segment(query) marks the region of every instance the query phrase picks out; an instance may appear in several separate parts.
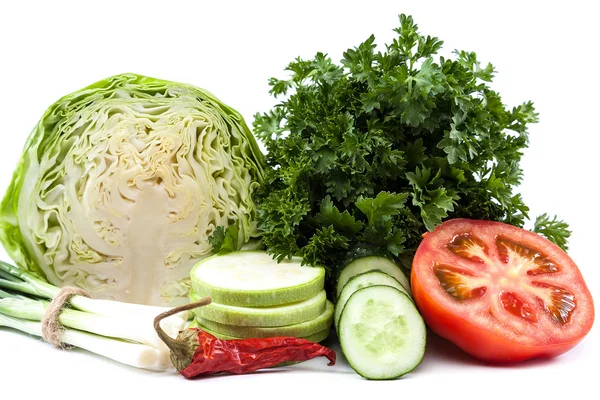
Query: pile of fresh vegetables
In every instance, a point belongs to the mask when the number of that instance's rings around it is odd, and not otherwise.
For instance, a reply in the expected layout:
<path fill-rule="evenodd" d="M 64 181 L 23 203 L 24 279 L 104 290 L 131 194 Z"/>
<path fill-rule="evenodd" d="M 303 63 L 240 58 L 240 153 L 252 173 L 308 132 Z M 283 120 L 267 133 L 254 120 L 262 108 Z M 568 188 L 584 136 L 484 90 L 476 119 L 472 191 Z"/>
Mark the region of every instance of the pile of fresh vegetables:
<path fill-rule="evenodd" d="M 528 126 L 538 120 L 531 101 L 509 109 L 490 85 L 495 72 L 491 64 L 481 65 L 474 53 L 458 51 L 450 58 L 437 56 L 443 41 L 420 33 L 412 18 L 401 14 L 396 40 L 378 50 L 373 36 L 345 52 L 339 64 L 320 52 L 312 60 L 296 59 L 288 65 L 289 78 L 270 80 L 272 94 L 281 100 L 272 110 L 255 116 L 253 133 L 267 148 L 266 156 L 260 153 L 257 142 L 238 113 L 198 87 L 129 74 L 112 77 L 64 97 L 49 108 L 31 134 L 0 208 L 0 240 L 17 266 L 0 262 L 0 324 L 40 336 L 58 346 L 75 345 L 137 367 L 160 370 L 173 366 L 185 377 L 247 372 L 324 356 L 335 364 L 335 352 L 317 344 L 329 336 L 333 325 L 346 359 L 355 372 L 368 379 L 395 379 L 420 365 L 426 348 L 427 327 L 475 357 L 491 362 L 510 362 L 562 354 L 582 340 L 594 324 L 594 303 L 578 268 L 567 254 L 568 224 L 543 213 L 525 230 L 530 211 L 516 189 L 523 177 L 519 162 L 528 143 Z M 192 302 L 169 310 L 153 305 L 181 303 L 184 298 Z"/>

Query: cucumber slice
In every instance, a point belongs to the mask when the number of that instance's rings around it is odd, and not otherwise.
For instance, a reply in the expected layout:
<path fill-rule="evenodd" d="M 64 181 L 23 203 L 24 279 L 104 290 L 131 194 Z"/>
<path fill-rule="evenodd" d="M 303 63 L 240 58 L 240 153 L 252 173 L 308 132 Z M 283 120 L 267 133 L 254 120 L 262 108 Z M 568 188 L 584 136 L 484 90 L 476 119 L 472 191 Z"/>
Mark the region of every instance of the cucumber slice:
<path fill-rule="evenodd" d="M 399 266 L 389 259 L 384 257 L 374 256 L 369 256 L 357 259 L 350 263 L 345 267 L 342 270 L 338 278 L 336 289 L 336 298 L 339 298 L 341 292 L 346 283 L 353 277 L 359 274 L 372 270 L 379 270 L 395 278 L 401 284 L 406 288 L 410 296 L 410 287 L 409 282 L 406 276 Z"/>
<path fill-rule="evenodd" d="M 237 336 L 233 336 L 221 333 L 214 331 L 201 325 L 202 324 L 195 319 L 189 324 L 188 328 L 197 328 L 201 329 L 214 336 L 220 339 L 229 340 L 241 339 L 250 338 L 250 336 L 242 337 Z M 308 340 L 314 342 L 320 342 L 328 338 L 331 329 L 327 328 L 325 329 L 310 335 L 305 336 L 300 338 Z"/>
<path fill-rule="evenodd" d="M 325 311 L 315 319 L 298 324 L 276 327 L 263 327 L 241 326 L 223 324 L 205 319 L 197 316 L 196 320 L 200 325 L 213 331 L 231 336 L 244 337 L 254 337 L 258 338 L 263 337 L 282 336 L 305 337 L 330 328 L 333 321 L 334 306 L 331 302 L 327 301 Z"/>
<path fill-rule="evenodd" d="M 200 296 L 210 296 L 214 302 L 226 305 L 253 307 L 259 307 L 288 304 L 308 299 L 318 294 L 324 287 L 325 270 L 321 267 L 301 266 L 301 259 L 297 257 L 279 262 L 263 251 L 239 251 L 226 254 L 209 257 L 198 262 L 192 269 L 190 273 L 192 289 Z"/>
<path fill-rule="evenodd" d="M 254 308 L 248 307 L 229 306 L 213 302 L 206 306 L 194 309 L 193 312 L 196 316 L 216 322 L 224 324 L 241 326 L 268 327 L 283 326 L 297 324 L 312 320 L 320 316 L 325 311 L 326 303 L 326 292 L 323 290 L 315 296 L 311 298 L 300 302 L 279 306 Z M 191 302 L 199 301 L 202 297 L 191 290 L 190 295 Z"/>
<path fill-rule="evenodd" d="M 344 307 L 348 299 L 353 293 L 362 288 L 377 285 L 382 285 L 391 286 L 409 295 L 408 291 L 393 277 L 385 273 L 378 270 L 371 271 L 368 271 L 357 275 L 351 278 L 345 285 L 340 294 L 335 308 L 334 321 L 336 328 L 338 327 L 339 319 L 342 313 Z"/>
<path fill-rule="evenodd" d="M 357 290 L 348 299 L 340 317 L 338 334 L 342 350 L 350 366 L 359 374 L 368 379 L 393 379 L 401 376 L 411 371 L 419 365 L 424 355 L 426 340 L 426 332 L 425 323 L 411 299 L 403 292 L 391 286 L 376 285 Z"/>

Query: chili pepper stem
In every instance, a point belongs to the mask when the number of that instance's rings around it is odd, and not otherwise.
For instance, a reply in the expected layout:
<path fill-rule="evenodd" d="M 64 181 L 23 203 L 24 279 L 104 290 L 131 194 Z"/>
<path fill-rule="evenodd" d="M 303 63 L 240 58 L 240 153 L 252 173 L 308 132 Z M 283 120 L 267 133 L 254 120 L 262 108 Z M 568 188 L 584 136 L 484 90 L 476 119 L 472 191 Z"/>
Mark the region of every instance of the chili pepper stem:
<path fill-rule="evenodd" d="M 173 338 L 166 334 L 159 324 L 164 319 L 175 314 L 211 304 L 211 297 L 205 297 L 196 302 L 173 308 L 162 313 L 156 316 L 154 320 L 154 327 L 159 337 L 171 351 L 171 360 L 176 369 L 180 371 L 187 367 L 192 361 L 196 350 L 198 346 L 196 330 L 187 329 L 180 332 L 176 339 Z"/>

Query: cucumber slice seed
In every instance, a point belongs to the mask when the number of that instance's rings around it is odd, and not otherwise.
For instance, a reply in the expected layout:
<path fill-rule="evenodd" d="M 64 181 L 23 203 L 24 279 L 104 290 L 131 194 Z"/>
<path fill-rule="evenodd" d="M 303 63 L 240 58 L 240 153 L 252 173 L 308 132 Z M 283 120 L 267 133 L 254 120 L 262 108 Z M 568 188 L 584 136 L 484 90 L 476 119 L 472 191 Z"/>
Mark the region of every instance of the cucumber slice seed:
<path fill-rule="evenodd" d="M 193 267 L 190 273 L 192 289 L 200 296 L 210 296 L 215 302 L 226 305 L 254 307 L 259 307 L 288 304 L 308 299 L 318 294 L 324 288 L 325 270 L 321 267 L 302 266 L 300 257 L 294 257 L 290 260 L 278 262 L 264 251 L 240 251 L 221 255 L 211 256 L 200 261 Z"/>
<path fill-rule="evenodd" d="M 410 285 L 406 276 L 400 267 L 390 259 L 384 257 L 374 256 L 369 256 L 356 259 L 343 268 L 338 278 L 336 289 L 336 298 L 339 298 L 341 292 L 346 283 L 354 276 L 372 270 L 379 270 L 397 279 L 400 284 L 406 288 L 410 296 Z"/>
<path fill-rule="evenodd" d="M 340 317 L 338 334 L 342 350 L 350 366 L 359 374 L 368 379 L 395 379 L 415 369 L 423 359 L 426 341 L 426 331 L 425 324 L 414 303 L 404 292 L 390 286 L 376 285 L 357 290 L 348 299 Z"/>
<path fill-rule="evenodd" d="M 252 338 L 251 336 L 243 337 L 233 336 L 220 333 L 212 330 L 201 325 L 201 323 L 195 319 L 188 325 L 188 328 L 196 328 L 201 329 L 210 334 L 220 339 L 229 340 L 243 339 Z M 330 333 L 330 329 L 328 328 L 323 330 L 307 336 L 298 337 L 313 342 L 320 342 L 328 338 Z M 291 337 L 296 337 L 295 335 Z"/>
<path fill-rule="evenodd" d="M 229 306 L 213 302 L 209 305 L 192 310 L 193 314 L 205 319 L 224 324 L 241 326 L 266 327 L 270 327 L 283 326 L 297 324 L 312 320 L 320 316 L 325 311 L 326 303 L 326 292 L 323 290 L 315 296 L 309 299 L 294 303 L 280 306 L 264 307 L 249 307 Z M 190 301 L 193 302 L 200 300 L 203 296 L 198 295 L 194 291 L 190 291 Z"/>
<path fill-rule="evenodd" d="M 335 308 L 334 319 L 334 323 L 337 329 L 339 323 L 339 319 L 342 313 L 344 307 L 347 301 L 353 293 L 362 288 L 377 285 L 384 285 L 393 287 L 409 295 L 408 290 L 393 277 L 379 270 L 372 270 L 353 276 L 346 284 L 340 294 Z"/>
<path fill-rule="evenodd" d="M 205 319 L 197 315 L 196 320 L 200 325 L 213 331 L 231 336 L 244 337 L 254 337 L 258 338 L 263 337 L 282 336 L 305 337 L 330 328 L 333 321 L 334 306 L 331 302 L 327 301 L 325 311 L 315 319 L 298 324 L 276 327 L 262 327 L 240 326 L 223 324 Z"/>

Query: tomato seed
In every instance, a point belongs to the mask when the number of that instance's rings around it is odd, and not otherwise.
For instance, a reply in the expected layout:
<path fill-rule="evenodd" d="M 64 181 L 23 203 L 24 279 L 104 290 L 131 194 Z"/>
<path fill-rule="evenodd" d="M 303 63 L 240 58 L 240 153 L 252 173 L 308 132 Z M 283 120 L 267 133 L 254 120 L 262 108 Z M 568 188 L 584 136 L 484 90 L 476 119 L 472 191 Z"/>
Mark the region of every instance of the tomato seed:
<path fill-rule="evenodd" d="M 508 311 L 514 315 L 525 319 L 532 322 L 537 322 L 537 319 L 532 307 L 528 303 L 515 293 L 505 291 L 501 291 L 499 297 L 500 295 L 500 301 L 503 307 Z"/>
<path fill-rule="evenodd" d="M 576 306 L 575 297 L 573 293 L 561 287 L 540 282 L 532 282 L 535 286 L 544 288 L 548 290 L 549 294 L 545 301 L 540 299 L 540 301 L 547 312 L 549 312 L 553 319 L 557 322 L 563 325 L 569 322 Z"/>
<path fill-rule="evenodd" d="M 434 268 L 435 273 L 441 285 L 448 294 L 457 299 L 461 300 L 465 300 L 477 298 L 484 296 L 487 291 L 487 287 L 474 287 L 473 276 L 466 271 L 461 270 L 444 265 L 436 265 Z"/>
<path fill-rule="evenodd" d="M 459 256 L 479 263 L 484 263 L 484 259 L 489 255 L 489 251 L 482 240 L 474 236 L 467 233 L 464 233 L 453 237 L 452 241 L 445 246 L 450 250 L 450 251 Z"/>

